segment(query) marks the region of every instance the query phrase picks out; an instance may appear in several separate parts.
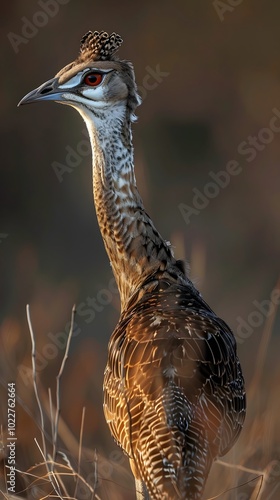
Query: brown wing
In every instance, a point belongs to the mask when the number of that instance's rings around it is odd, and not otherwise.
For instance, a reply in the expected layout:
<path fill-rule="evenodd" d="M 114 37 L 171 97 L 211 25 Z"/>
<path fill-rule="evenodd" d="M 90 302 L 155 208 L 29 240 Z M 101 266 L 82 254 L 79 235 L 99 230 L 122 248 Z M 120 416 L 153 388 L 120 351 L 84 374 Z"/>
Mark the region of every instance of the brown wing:
<path fill-rule="evenodd" d="M 212 461 L 216 456 L 224 454 L 233 444 L 240 432 L 245 414 L 245 400 L 242 376 L 233 335 L 227 325 L 214 314 L 197 292 L 187 287 L 162 280 L 158 282 L 153 291 L 147 293 L 123 315 L 110 341 L 108 364 L 105 373 L 104 387 L 105 399 L 104 404 L 105 416 L 114 437 L 131 459 L 132 464 L 154 498 L 186 498 L 200 498 Z"/>

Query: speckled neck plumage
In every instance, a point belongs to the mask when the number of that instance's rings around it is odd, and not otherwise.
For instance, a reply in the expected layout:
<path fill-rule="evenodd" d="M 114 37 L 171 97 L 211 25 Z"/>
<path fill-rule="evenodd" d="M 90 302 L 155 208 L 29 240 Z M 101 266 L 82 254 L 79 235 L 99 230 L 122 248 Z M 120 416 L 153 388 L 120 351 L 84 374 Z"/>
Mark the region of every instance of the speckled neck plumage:
<path fill-rule="evenodd" d="M 131 124 L 128 112 L 124 110 L 124 115 L 121 120 L 121 109 L 116 109 L 115 115 L 101 112 L 99 117 L 95 116 L 95 124 L 101 121 L 98 129 L 94 124 L 89 112 L 84 118 L 88 126 L 93 152 L 93 185 L 95 206 L 100 229 L 119 289 L 123 309 L 129 298 L 148 276 L 159 270 L 170 270 L 174 275 L 174 268 L 178 274 L 183 274 L 179 269 L 168 244 L 159 234 L 145 210 L 140 196 L 137 189 L 134 172 Z"/>

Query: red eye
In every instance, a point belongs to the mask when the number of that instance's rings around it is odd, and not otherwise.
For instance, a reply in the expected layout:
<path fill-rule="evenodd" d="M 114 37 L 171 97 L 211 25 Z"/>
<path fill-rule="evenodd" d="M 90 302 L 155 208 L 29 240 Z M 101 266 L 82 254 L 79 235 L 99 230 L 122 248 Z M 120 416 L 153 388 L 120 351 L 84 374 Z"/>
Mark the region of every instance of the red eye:
<path fill-rule="evenodd" d="M 89 73 L 84 77 L 84 82 L 86 85 L 94 87 L 99 85 L 101 83 L 103 76 L 101 73 L 93 72 Z"/>

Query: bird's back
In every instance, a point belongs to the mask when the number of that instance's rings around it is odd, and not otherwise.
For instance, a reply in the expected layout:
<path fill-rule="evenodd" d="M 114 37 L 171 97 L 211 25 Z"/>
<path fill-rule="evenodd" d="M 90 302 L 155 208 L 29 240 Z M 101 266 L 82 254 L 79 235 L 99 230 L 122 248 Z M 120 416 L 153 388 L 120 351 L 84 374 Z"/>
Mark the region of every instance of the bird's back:
<path fill-rule="evenodd" d="M 191 284 L 179 282 L 170 275 L 150 278 L 134 296 L 123 313 L 109 343 L 109 354 L 104 383 L 104 407 L 106 420 L 115 439 L 129 456 L 134 475 L 144 482 L 152 499 L 200 499 L 213 460 L 227 452 L 239 435 L 245 415 L 244 383 L 236 350 L 235 339 L 229 327 L 215 315 Z"/>

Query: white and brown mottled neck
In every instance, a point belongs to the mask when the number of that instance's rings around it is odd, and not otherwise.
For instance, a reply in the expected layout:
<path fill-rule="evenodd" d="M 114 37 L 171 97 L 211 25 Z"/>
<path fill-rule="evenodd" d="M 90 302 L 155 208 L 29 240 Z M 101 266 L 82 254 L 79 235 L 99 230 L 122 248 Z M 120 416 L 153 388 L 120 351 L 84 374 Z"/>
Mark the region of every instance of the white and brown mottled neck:
<path fill-rule="evenodd" d="M 145 210 L 136 186 L 133 161 L 133 151 L 130 116 L 124 104 L 119 104 L 109 110 L 98 110 L 98 113 L 87 110 L 82 113 L 90 135 L 93 157 L 93 185 L 94 199 L 98 221 L 105 246 L 110 260 L 120 293 L 122 310 L 129 298 L 148 276 L 159 270 L 171 270 L 176 268 L 176 261 L 167 242 L 162 239 Z"/>

